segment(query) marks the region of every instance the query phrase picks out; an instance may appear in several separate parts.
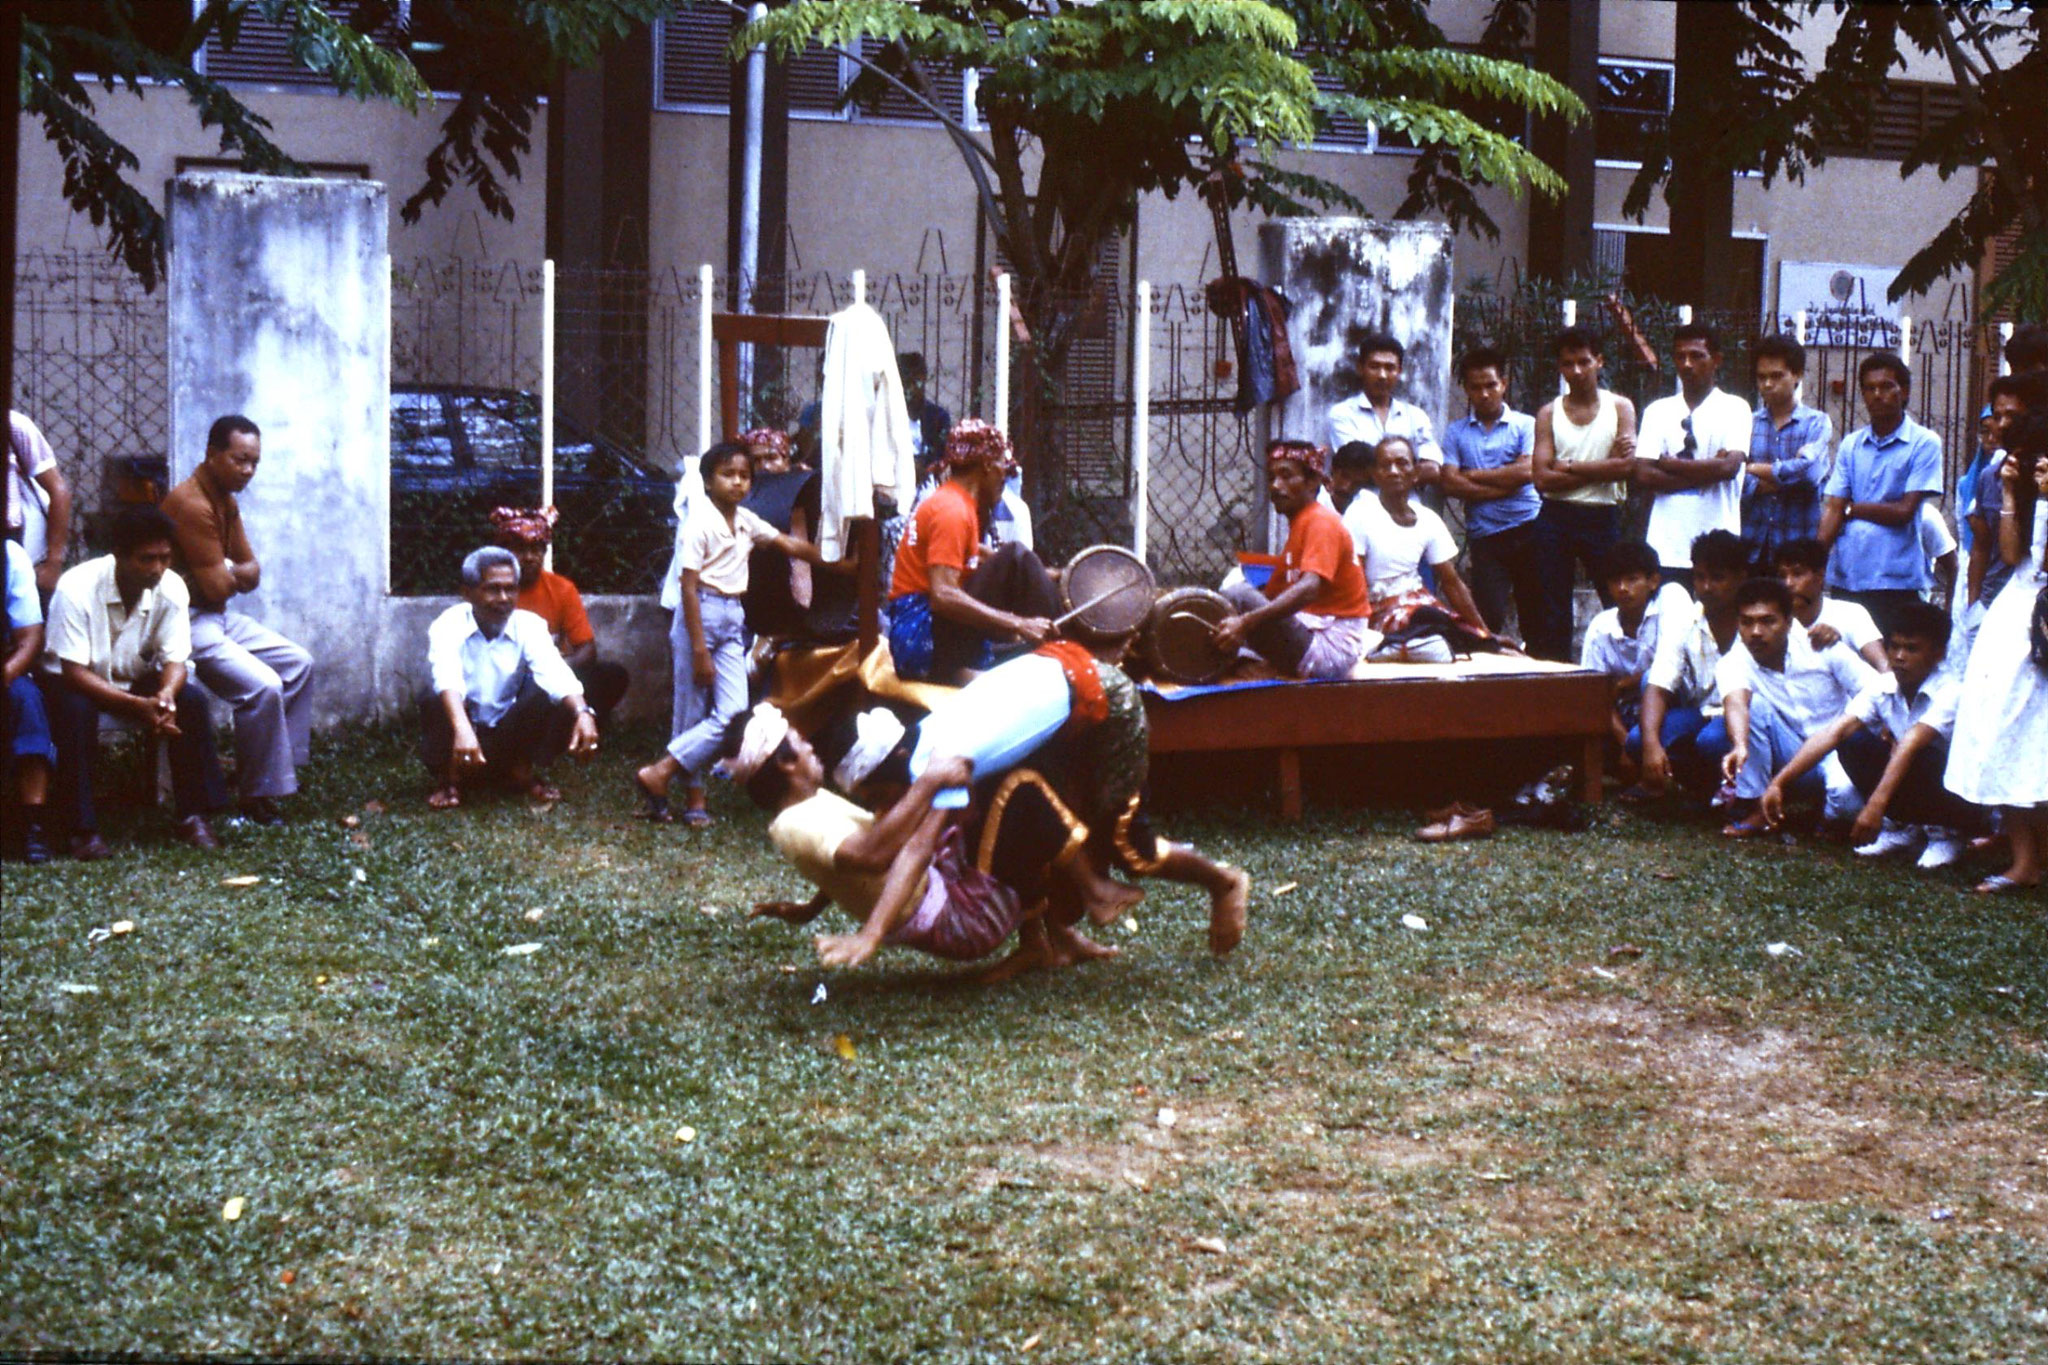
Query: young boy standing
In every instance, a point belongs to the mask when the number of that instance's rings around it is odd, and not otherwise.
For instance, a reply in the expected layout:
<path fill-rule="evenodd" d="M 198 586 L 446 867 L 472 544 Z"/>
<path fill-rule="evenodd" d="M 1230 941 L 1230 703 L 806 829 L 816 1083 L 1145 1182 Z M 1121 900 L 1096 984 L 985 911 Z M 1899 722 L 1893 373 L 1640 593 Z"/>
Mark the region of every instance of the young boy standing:
<path fill-rule="evenodd" d="M 688 782 L 683 822 L 695 828 L 709 825 L 702 775 L 717 756 L 727 727 L 747 706 L 743 596 L 748 588 L 748 558 L 755 545 L 770 545 L 792 557 L 813 564 L 821 562 L 816 545 L 781 533 L 743 506 L 752 485 L 752 464 L 746 446 L 723 441 L 706 452 L 700 463 L 706 496 L 691 503 L 679 542 L 681 603 L 690 651 L 689 668 L 694 687 L 687 699 L 687 713 L 662 758 L 636 771 L 635 782 L 647 819 L 663 824 L 672 821 L 665 792 L 679 774 Z"/>

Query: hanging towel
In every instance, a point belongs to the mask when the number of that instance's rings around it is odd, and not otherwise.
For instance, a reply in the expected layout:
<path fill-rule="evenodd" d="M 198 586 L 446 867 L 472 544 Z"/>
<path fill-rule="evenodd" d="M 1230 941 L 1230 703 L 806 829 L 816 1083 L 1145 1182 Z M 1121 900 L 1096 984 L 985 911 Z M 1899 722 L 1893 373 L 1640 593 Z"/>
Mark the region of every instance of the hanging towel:
<path fill-rule="evenodd" d="M 848 551 L 844 531 L 848 519 L 873 515 L 878 493 L 907 504 L 916 487 L 914 439 L 896 366 L 894 343 L 880 314 L 866 303 L 857 303 L 829 318 L 821 399 L 821 509 L 816 541 L 825 560 L 842 560 Z"/>

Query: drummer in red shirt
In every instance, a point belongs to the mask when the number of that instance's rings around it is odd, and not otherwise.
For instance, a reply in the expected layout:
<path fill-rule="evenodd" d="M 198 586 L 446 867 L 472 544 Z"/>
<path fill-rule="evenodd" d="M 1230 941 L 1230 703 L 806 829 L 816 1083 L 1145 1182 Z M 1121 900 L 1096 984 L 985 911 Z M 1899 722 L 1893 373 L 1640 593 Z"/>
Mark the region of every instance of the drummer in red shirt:
<path fill-rule="evenodd" d="M 965 418 L 950 430 L 943 460 L 944 478 L 918 506 L 897 549 L 890 589 L 888 636 L 894 668 L 899 677 L 953 683 L 996 662 L 998 643 L 1034 647 L 1053 637 L 1057 597 L 1052 581 L 1035 554 L 1013 542 L 991 550 L 982 545 L 982 533 L 1014 465 L 1007 438 L 989 422 Z"/>
<path fill-rule="evenodd" d="M 1337 513 L 1317 500 L 1317 493 L 1330 472 L 1327 450 L 1303 441 L 1276 440 L 1267 446 L 1268 488 L 1272 509 L 1290 521 L 1282 560 L 1262 589 L 1235 582 L 1224 591 L 1236 613 L 1215 627 L 1216 644 L 1229 651 L 1246 644 L 1276 668 L 1303 679 L 1347 678 L 1365 650 L 1368 605 L 1364 578 L 1352 537 Z"/>

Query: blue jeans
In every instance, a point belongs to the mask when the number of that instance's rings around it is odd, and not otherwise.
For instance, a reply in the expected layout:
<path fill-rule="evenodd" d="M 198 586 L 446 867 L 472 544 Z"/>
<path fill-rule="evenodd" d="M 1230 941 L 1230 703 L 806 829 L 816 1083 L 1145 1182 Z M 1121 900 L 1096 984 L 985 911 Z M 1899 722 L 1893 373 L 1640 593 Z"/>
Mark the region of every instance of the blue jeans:
<path fill-rule="evenodd" d="M 1751 695 L 1746 760 L 1735 781 L 1736 796 L 1746 799 L 1759 799 L 1774 777 L 1806 742 L 1807 736 L 1792 726 L 1767 700 Z M 1787 793 L 1808 799 L 1823 798 L 1826 812 L 1830 817 L 1848 817 L 1861 807 L 1862 801 L 1836 754 L 1832 754 L 1791 784 Z"/>
<path fill-rule="evenodd" d="M 682 644 L 674 659 L 678 705 L 677 730 L 666 749 L 693 782 L 700 781 L 712 762 L 718 759 L 727 727 L 747 708 L 746 640 L 743 602 L 710 589 L 699 589 L 699 613 L 704 643 L 712 659 L 714 679 L 709 689 L 695 684 L 687 626 L 679 632 Z M 685 615 L 679 606 L 677 616 L 680 621 Z"/>
<path fill-rule="evenodd" d="M 1711 790 L 1720 783 L 1719 765 L 1732 746 L 1722 716 L 1706 717 L 1698 706 L 1672 704 L 1667 706 L 1660 734 L 1674 776 L 1683 786 Z M 1639 724 L 1629 730 L 1626 749 L 1632 759 L 1640 759 L 1641 737 Z"/>

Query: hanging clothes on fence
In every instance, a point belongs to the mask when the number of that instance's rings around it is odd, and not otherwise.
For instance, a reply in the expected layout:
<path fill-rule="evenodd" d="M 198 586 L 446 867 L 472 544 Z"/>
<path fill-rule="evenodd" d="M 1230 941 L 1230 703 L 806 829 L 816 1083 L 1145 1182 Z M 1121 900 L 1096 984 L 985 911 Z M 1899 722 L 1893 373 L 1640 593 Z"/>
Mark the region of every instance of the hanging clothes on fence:
<path fill-rule="evenodd" d="M 840 560 L 849 552 L 844 529 L 849 519 L 874 515 L 877 494 L 907 504 L 916 488 L 914 438 L 896 365 L 894 343 L 880 314 L 866 303 L 857 303 L 829 318 L 820 406 L 821 507 L 816 539 L 825 560 Z"/>
<path fill-rule="evenodd" d="M 1300 389 L 1299 375 L 1286 328 L 1291 304 L 1280 291 L 1243 277 L 1227 276 L 1208 283 L 1205 293 L 1210 310 L 1230 320 L 1237 353 L 1240 381 L 1235 406 L 1242 414 L 1261 404 L 1284 399 Z"/>

